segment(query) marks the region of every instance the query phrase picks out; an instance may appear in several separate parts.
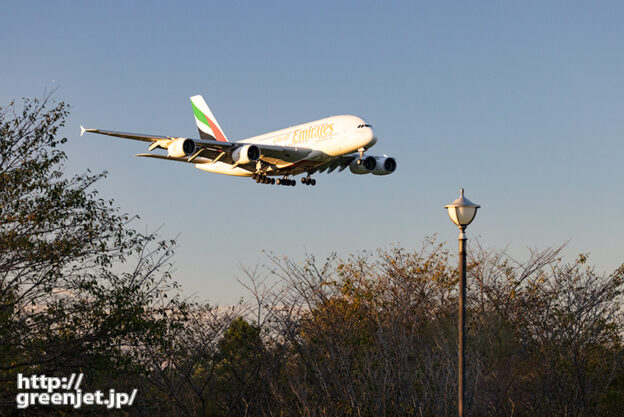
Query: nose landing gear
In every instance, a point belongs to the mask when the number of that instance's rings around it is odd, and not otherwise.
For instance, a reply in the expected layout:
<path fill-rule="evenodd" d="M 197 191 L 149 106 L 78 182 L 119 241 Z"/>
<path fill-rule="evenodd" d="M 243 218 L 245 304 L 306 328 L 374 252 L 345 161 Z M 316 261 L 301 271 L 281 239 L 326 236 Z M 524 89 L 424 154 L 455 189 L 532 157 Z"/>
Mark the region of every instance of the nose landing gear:
<path fill-rule="evenodd" d="M 363 156 L 364 156 L 365 149 L 364 148 L 360 148 L 358 149 L 359 157 L 356 161 L 357 166 L 358 165 L 362 165 L 364 162 Z"/>

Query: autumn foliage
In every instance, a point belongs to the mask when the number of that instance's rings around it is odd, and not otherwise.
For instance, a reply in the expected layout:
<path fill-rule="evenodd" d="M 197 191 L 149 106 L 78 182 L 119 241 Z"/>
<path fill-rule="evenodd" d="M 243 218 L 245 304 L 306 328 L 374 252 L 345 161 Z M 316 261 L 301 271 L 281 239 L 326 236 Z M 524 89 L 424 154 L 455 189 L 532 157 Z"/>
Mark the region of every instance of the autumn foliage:
<path fill-rule="evenodd" d="M 15 415 L 16 373 L 58 375 L 85 372 L 85 389 L 139 389 L 138 403 L 119 415 L 254 416 L 448 416 L 457 414 L 457 261 L 453 250 L 429 237 L 417 251 L 394 246 L 374 253 L 362 252 L 342 259 L 335 255 L 321 261 L 310 255 L 303 262 L 269 254 L 262 265 L 244 270 L 247 301 L 226 308 L 182 299 L 169 272 L 174 243 L 139 233 L 132 228 L 132 217 L 120 212 L 113 202 L 99 198 L 95 187 L 105 174 L 86 173 L 68 178 L 63 172 L 63 140 L 56 137 L 68 114 L 68 107 L 49 98 L 0 107 L 0 414 Z M 467 309 L 467 413 L 473 416 L 620 416 L 624 407 L 624 365 L 622 301 L 624 266 L 609 274 L 598 274 L 583 254 L 571 262 L 562 260 L 563 247 L 530 252 L 529 259 L 518 262 L 502 251 L 485 249 L 470 240 Z M 98 408 L 38 407 L 27 412 L 43 415 L 102 414 Z"/>

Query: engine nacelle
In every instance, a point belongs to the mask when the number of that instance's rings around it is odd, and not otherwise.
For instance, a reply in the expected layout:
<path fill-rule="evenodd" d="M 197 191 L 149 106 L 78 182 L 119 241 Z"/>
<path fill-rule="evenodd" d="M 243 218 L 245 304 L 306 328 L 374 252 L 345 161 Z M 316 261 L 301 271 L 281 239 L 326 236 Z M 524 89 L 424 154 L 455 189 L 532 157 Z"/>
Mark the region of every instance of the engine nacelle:
<path fill-rule="evenodd" d="M 169 157 L 182 157 L 189 156 L 195 153 L 196 147 L 195 143 L 192 139 L 184 138 L 178 138 L 169 145 L 167 149 Z"/>
<path fill-rule="evenodd" d="M 260 152 L 259 148 L 255 145 L 245 145 L 236 149 L 232 153 L 232 158 L 235 163 L 242 164 L 246 164 L 252 162 L 256 162 L 260 157 Z"/>
<path fill-rule="evenodd" d="M 351 162 L 349 166 L 351 172 L 355 174 L 360 174 L 358 175 L 367 174 L 373 172 L 376 168 L 377 163 L 375 157 L 371 156 L 368 156 L 361 161 L 357 159 Z M 358 165 L 358 160 L 360 163 Z"/>
<path fill-rule="evenodd" d="M 371 172 L 375 175 L 387 175 L 392 173 L 397 169 L 397 164 L 394 158 L 385 156 L 376 157 L 376 168 Z"/>

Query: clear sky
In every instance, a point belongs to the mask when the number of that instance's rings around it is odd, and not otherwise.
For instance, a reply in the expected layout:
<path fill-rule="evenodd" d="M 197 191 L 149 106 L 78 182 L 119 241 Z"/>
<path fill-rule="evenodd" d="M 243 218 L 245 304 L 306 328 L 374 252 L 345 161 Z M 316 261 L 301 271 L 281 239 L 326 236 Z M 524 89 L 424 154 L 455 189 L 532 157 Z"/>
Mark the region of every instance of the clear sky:
<path fill-rule="evenodd" d="M 443 209 L 465 187 L 467 197 L 483 206 L 469 230 L 469 238 L 478 237 L 484 247 L 507 248 L 514 257 L 527 258 L 527 247 L 544 248 L 569 241 L 567 256 L 590 251 L 590 260 L 602 271 L 611 271 L 624 261 L 622 210 L 624 206 L 624 3 L 615 1 L 441 2 L 324 2 L 205 2 L 56 2 L 42 1 L 4 3 L 0 12 L 0 102 L 4 105 L 12 98 L 42 96 L 44 89 L 60 86 L 55 97 L 73 104 L 72 114 L 63 135 L 69 137 L 67 173 L 109 170 L 109 177 L 99 185 L 102 197 L 113 197 L 125 211 L 142 215 L 137 228 L 152 230 L 162 225 L 161 236 L 178 238 L 175 276 L 187 293 L 218 303 L 231 303 L 246 293 L 234 279 L 241 276 L 239 264 L 251 266 L 262 259 L 262 249 L 301 260 L 306 252 L 322 257 L 335 250 L 341 255 L 396 244 L 409 248 L 420 247 L 424 237 L 435 234 L 455 248 L 458 233 Z M 197 137 L 189 96 L 202 93 L 231 141 L 331 115 L 357 114 L 372 124 L 379 141 L 370 153 L 396 156 L 399 169 L 391 176 L 356 176 L 347 172 L 317 175 L 317 187 L 280 187 L 255 184 L 252 180 L 205 173 L 185 164 L 133 157 L 147 148 L 143 143 L 90 135 L 79 137 L 79 126 L 134 132 Z"/>

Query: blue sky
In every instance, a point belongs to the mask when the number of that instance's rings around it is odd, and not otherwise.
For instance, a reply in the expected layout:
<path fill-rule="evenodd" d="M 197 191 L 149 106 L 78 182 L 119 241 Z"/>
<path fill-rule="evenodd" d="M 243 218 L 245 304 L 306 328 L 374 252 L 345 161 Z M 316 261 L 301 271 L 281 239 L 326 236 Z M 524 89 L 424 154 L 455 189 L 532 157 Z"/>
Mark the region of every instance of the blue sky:
<path fill-rule="evenodd" d="M 178 237 L 175 276 L 188 293 L 219 303 L 231 303 L 246 294 L 234 278 L 242 276 L 239 265 L 252 266 L 263 259 L 262 250 L 301 259 L 307 251 L 321 257 L 335 250 L 342 255 L 397 243 L 408 248 L 419 248 L 425 236 L 436 234 L 454 248 L 457 232 L 442 207 L 456 198 L 463 185 L 467 197 L 483 206 L 468 233 L 487 247 L 504 248 L 520 260 L 527 256 L 527 247 L 544 248 L 569 241 L 567 256 L 586 251 L 600 271 L 611 271 L 624 261 L 621 241 L 624 173 L 624 4 L 620 2 L 322 2 L 110 2 L 15 2 L 3 6 L 0 16 L 0 44 L 4 63 L 0 67 L 0 102 L 6 104 L 11 98 L 42 96 L 44 89 L 59 87 L 56 96 L 74 106 L 64 134 L 69 138 L 67 173 L 109 170 L 109 177 L 98 186 L 103 197 L 113 197 L 126 212 L 140 214 L 139 230 L 161 228 L 163 237 Z M 379 140 L 372 153 L 393 155 L 400 165 L 394 176 L 354 176 L 347 172 L 317 176 L 317 187 L 282 187 L 257 185 L 250 180 L 205 173 L 183 164 L 137 158 L 132 155 L 145 151 L 145 144 L 92 135 L 79 136 L 79 125 L 103 129 L 197 137 L 188 96 L 202 93 L 230 139 L 238 139 L 335 114 L 357 114 L 372 123 Z"/>

